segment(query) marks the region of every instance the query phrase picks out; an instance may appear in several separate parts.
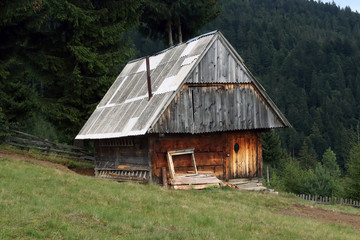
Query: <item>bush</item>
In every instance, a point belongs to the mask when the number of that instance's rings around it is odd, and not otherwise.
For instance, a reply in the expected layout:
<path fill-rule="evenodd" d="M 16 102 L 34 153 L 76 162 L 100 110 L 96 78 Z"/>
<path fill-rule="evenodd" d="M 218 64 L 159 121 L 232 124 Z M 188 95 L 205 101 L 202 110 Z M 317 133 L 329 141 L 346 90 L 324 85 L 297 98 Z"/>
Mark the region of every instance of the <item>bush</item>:
<path fill-rule="evenodd" d="M 322 196 L 343 196 L 343 182 L 340 177 L 341 173 L 338 165 L 336 161 L 336 155 L 329 147 L 323 155 L 322 164 L 318 162 L 314 168 L 307 169 L 309 166 L 303 164 L 303 162 L 298 160 L 288 158 L 288 160 L 283 162 L 284 166 L 282 168 L 274 169 L 271 175 L 271 186 L 284 191 L 299 194 L 308 194 Z"/>
<path fill-rule="evenodd" d="M 1 106 L 0 109 L 0 142 L 1 144 L 4 140 L 7 132 L 6 131 L 6 130 L 8 127 L 7 121 L 5 119 L 5 114 L 3 112 Z"/>
<path fill-rule="evenodd" d="M 350 159 L 348 164 L 347 165 L 347 176 L 346 183 L 348 195 L 348 197 L 354 200 L 360 200 L 360 143 L 359 143 L 350 149 Z"/>

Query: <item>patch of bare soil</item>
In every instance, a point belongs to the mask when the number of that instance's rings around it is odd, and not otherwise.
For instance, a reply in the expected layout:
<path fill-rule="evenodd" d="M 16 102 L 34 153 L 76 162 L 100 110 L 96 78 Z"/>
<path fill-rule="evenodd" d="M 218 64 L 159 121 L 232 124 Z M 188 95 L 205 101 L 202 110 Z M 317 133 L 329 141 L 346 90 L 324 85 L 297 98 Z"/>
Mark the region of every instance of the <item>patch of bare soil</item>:
<path fill-rule="evenodd" d="M 42 165 L 47 166 L 53 167 L 60 170 L 71 173 L 75 173 L 67 167 L 63 165 L 47 161 L 37 159 L 29 156 L 13 153 L 8 152 L 0 151 L 0 157 L 4 158 L 8 158 L 17 159 L 33 163 Z"/>
<path fill-rule="evenodd" d="M 78 174 L 86 176 L 95 176 L 94 168 L 77 169 L 76 169 L 77 168 L 73 169 L 72 170 Z"/>
<path fill-rule="evenodd" d="M 279 211 L 278 213 L 286 215 L 304 218 L 309 218 L 317 220 L 322 222 L 326 222 L 338 224 L 344 224 L 353 226 L 355 229 L 360 231 L 360 215 L 350 214 L 332 211 L 305 205 L 294 204 L 291 208 L 289 208 Z"/>

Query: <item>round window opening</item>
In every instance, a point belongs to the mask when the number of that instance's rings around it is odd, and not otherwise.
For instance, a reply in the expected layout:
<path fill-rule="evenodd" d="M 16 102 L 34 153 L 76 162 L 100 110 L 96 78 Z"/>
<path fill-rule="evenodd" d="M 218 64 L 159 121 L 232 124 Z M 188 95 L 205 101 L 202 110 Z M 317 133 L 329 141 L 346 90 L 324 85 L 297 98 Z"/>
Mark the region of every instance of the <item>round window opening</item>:
<path fill-rule="evenodd" d="M 239 149 L 239 144 L 237 143 L 235 143 L 234 148 L 235 153 L 238 153 Z"/>

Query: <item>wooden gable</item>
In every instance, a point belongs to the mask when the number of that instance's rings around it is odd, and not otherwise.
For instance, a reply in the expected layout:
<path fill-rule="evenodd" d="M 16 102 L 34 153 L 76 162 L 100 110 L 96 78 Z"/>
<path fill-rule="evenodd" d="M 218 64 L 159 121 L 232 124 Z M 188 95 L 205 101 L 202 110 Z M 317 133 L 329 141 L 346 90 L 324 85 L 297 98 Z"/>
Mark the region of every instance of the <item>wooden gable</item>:
<path fill-rule="evenodd" d="M 252 84 L 228 84 L 224 85 L 216 84 L 204 86 L 186 85 L 177 95 L 173 101 L 168 107 L 154 126 L 151 131 L 161 133 L 200 133 L 220 131 L 263 129 L 277 128 L 284 127 L 284 125 L 279 118 L 266 103 L 256 90 Z"/>
<path fill-rule="evenodd" d="M 218 36 L 208 49 L 207 51 L 201 60 L 196 66 L 187 79 L 185 83 L 248 83 L 252 82 L 250 74 L 243 63 L 243 61 L 239 55 L 230 48 L 225 39 L 218 35 Z"/>
<path fill-rule="evenodd" d="M 241 58 L 221 34 L 219 34 L 209 46 L 203 56 L 187 77 L 183 86 L 152 128 L 151 132 L 160 133 L 200 133 L 224 131 L 281 128 L 291 126 L 273 103 L 262 87 L 255 79 L 243 63 Z"/>

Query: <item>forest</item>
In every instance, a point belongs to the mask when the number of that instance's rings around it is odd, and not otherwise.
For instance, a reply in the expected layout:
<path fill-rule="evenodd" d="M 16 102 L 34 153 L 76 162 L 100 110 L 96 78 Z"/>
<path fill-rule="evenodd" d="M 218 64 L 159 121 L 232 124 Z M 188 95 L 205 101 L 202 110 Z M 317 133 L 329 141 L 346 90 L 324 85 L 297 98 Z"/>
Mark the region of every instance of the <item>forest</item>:
<path fill-rule="evenodd" d="M 220 30 L 243 58 L 247 66 L 291 123 L 292 128 L 278 130 L 264 134 L 263 155 L 264 165 L 270 168 L 270 186 L 289 192 L 329 196 L 345 196 L 360 200 L 360 64 L 360 15 L 349 8 L 341 9 L 334 4 L 303 0 L 210 0 L 204 1 L 174 0 L 86 0 L 82 1 L 70 0 L 5 0 L 0 3 L 0 124 L 5 128 L 14 128 L 59 142 L 71 142 L 125 64 L 132 59 L 157 52 L 171 45 L 213 30 Z"/>

